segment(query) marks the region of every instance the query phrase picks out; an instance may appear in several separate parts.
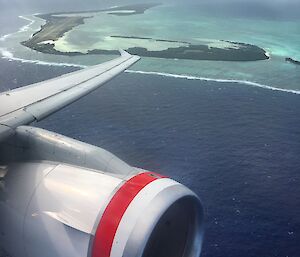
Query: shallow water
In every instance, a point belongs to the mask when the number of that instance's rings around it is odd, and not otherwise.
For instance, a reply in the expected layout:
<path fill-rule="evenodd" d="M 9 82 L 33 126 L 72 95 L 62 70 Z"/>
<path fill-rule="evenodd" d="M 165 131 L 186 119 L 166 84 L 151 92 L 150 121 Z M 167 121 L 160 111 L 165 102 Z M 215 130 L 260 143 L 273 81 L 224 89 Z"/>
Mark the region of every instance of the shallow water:
<path fill-rule="evenodd" d="M 126 16 L 116 16 L 98 13 L 93 19 L 87 19 L 85 24 L 77 27 L 72 31 L 68 33 L 56 44 L 66 50 L 90 49 L 100 45 L 105 48 L 116 47 L 128 47 L 128 40 L 113 39 L 106 36 L 112 35 L 143 36 L 157 38 L 186 41 L 197 43 L 207 43 L 220 45 L 220 40 L 238 41 L 257 45 L 267 50 L 271 56 L 270 60 L 250 62 L 195 61 L 187 60 L 170 60 L 154 58 L 144 58 L 132 68 L 137 71 L 159 72 L 222 80 L 231 80 L 248 81 L 260 84 L 264 86 L 300 91 L 300 66 L 285 62 L 285 57 L 300 59 L 300 20 L 296 19 L 287 21 L 277 20 L 269 20 L 222 16 L 218 17 L 202 11 L 200 7 L 163 5 L 149 10 L 144 15 Z M 9 36 L 0 40 L 0 51 L 5 58 L 45 63 L 46 62 L 75 64 L 81 66 L 95 64 L 113 58 L 114 56 L 93 55 L 72 57 L 51 55 L 38 53 L 20 45 L 19 42 L 27 39 L 44 23 L 40 19 L 30 16 L 24 17 L 33 21 L 26 21 L 31 25 L 20 29 L 18 33 Z M 149 40 L 145 47 L 160 48 L 164 46 Z M 134 44 L 140 44 L 137 39 Z"/>

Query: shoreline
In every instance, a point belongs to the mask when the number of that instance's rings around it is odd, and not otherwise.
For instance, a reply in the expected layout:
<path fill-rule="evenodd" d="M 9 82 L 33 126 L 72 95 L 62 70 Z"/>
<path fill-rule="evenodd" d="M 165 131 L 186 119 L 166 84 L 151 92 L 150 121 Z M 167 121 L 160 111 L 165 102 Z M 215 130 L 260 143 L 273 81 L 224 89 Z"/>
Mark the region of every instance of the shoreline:
<path fill-rule="evenodd" d="M 85 19 L 93 18 L 92 13 L 105 12 L 111 15 L 116 15 L 123 16 L 143 14 L 148 9 L 160 5 L 158 4 L 136 4 L 91 11 L 59 13 L 39 14 L 34 16 L 45 20 L 46 22 L 41 28 L 32 35 L 30 39 L 21 42 L 22 45 L 29 48 L 42 53 L 58 55 L 73 56 L 96 54 L 105 55 L 113 55 L 119 52 L 116 50 L 96 49 L 88 50 L 85 52 L 73 51 L 75 52 L 63 52 L 55 49 L 55 42 L 64 36 L 68 32 L 72 31 L 76 27 L 85 23 Z M 178 43 L 178 47 L 168 47 L 167 49 L 158 51 L 153 50 L 149 50 L 141 45 L 141 46 L 130 47 L 125 50 L 134 55 L 138 55 L 142 57 L 150 57 L 168 59 L 205 60 L 220 61 L 254 61 L 267 60 L 270 58 L 265 50 L 255 45 L 245 43 L 220 40 L 229 43 L 229 47 L 225 48 L 212 47 L 204 44 L 193 44 L 189 42 L 172 40 L 164 38 L 157 38 L 126 35 L 108 35 L 109 37 L 130 40 L 137 40 L 154 41 L 158 43 Z M 80 15 L 89 13 L 92 16 L 80 16 Z M 70 14 L 78 14 L 78 16 L 70 16 Z M 133 12 L 127 12 L 123 13 L 125 10 Z M 109 13 L 111 11 L 114 13 Z"/>
<path fill-rule="evenodd" d="M 241 84 L 253 87 L 257 87 L 263 89 L 282 92 L 287 93 L 293 94 L 300 95 L 300 90 L 288 89 L 281 88 L 262 84 L 260 83 L 245 80 L 233 79 L 226 79 L 212 78 L 189 75 L 181 74 L 168 73 L 151 71 L 127 70 L 126 69 L 125 73 L 129 73 L 147 75 L 159 76 L 180 79 L 192 80 L 207 81 L 211 81 L 221 83 L 230 83 Z M 28 63 L 38 65 L 54 66 L 67 67 L 71 67 L 86 68 L 90 66 L 68 63 L 60 63 L 50 62 L 35 60 L 31 60 L 23 59 L 15 57 L 7 51 L 7 55 L 5 56 L 3 55 L 3 51 L 0 47 L 0 53 L 2 53 L 3 59 L 10 61 L 14 61 L 24 63 Z"/>
<path fill-rule="evenodd" d="M 80 25 L 84 24 L 84 20 L 88 18 L 92 18 L 92 16 L 88 17 L 80 17 L 68 18 L 52 17 L 47 20 L 41 15 L 36 15 L 36 17 L 40 18 L 45 20 L 46 22 L 40 29 L 32 34 L 31 38 L 25 41 L 19 43 L 24 46 L 39 52 L 49 54 L 57 54 L 61 55 L 65 53 L 55 50 L 55 43 L 44 43 L 42 42 L 49 41 L 55 42 L 62 37 L 68 32 L 72 30 L 76 27 Z M 66 54 L 69 55 L 71 54 Z"/>
<path fill-rule="evenodd" d="M 89 16 L 80 16 L 80 14 L 88 14 L 92 13 L 105 12 L 111 15 L 126 16 L 142 14 L 147 10 L 154 7 L 161 5 L 157 3 L 151 3 L 147 4 L 137 4 L 120 6 L 97 10 L 93 10 L 77 12 L 60 12 L 44 14 L 34 14 L 35 17 L 45 20 L 45 24 L 37 31 L 27 40 L 19 42 L 24 46 L 36 51 L 47 54 L 62 55 L 72 56 L 81 55 L 85 55 L 85 53 L 79 52 L 62 52 L 55 49 L 55 42 L 65 35 L 65 33 L 72 31 L 76 27 L 85 23 L 85 19 L 93 18 L 93 15 Z M 103 54 L 116 54 L 119 52 L 117 51 L 108 51 Z M 130 9 L 134 11 L 131 13 L 124 13 L 122 11 Z M 31 23 L 25 26 L 26 28 L 30 26 L 34 21 L 30 20 L 31 22 Z M 23 16 L 19 17 L 28 20 L 30 19 Z M 69 16 L 67 15 L 78 14 L 78 16 Z M 54 43 L 42 43 L 51 41 Z M 122 13 L 118 13 L 118 11 L 122 12 Z"/>
<path fill-rule="evenodd" d="M 263 81 L 262 83 L 253 82 L 237 78 L 229 79 L 223 79 L 207 77 L 199 77 L 192 75 L 187 75 L 167 73 L 154 72 L 140 71 L 136 71 L 130 70 L 129 73 L 142 73 L 151 75 L 155 75 L 171 77 L 185 79 L 192 79 L 212 81 L 220 82 L 235 83 L 239 83 L 258 87 L 266 89 L 274 90 L 283 92 L 296 94 L 300 94 L 300 89 L 295 89 L 281 88 L 279 84 L 279 86 L 269 86 L 267 82 L 265 85 Z M 0 57 L 2 55 L 4 59 L 11 61 L 15 61 L 23 63 L 29 63 L 39 65 L 53 66 L 85 68 L 89 66 L 66 62 L 62 63 L 52 62 L 46 61 L 25 59 L 16 57 L 10 52 L 3 48 L 0 51 Z M 21 16 L 18 17 L 22 18 L 30 22 L 23 26 L 16 32 L 1 36 L 0 39 L 4 38 L 4 40 L 14 34 L 22 31 L 30 29 L 30 25 L 37 21 L 27 17 Z M 5 53 L 2 52 L 5 51 Z"/>

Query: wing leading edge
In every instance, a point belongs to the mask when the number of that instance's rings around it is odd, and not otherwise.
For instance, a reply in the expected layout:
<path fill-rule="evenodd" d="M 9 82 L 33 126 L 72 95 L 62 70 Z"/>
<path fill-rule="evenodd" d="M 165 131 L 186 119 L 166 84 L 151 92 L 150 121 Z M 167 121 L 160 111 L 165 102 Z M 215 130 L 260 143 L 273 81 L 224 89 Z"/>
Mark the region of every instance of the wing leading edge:
<path fill-rule="evenodd" d="M 78 71 L 63 75 L 59 77 L 24 87 L 1 93 L 0 96 L 0 141 L 5 138 L 14 133 L 14 129 L 19 126 L 29 124 L 35 121 L 39 121 L 86 95 L 99 87 L 124 71 L 140 59 L 140 57 L 131 55 L 124 51 L 121 51 L 121 56 L 113 60 Z"/>

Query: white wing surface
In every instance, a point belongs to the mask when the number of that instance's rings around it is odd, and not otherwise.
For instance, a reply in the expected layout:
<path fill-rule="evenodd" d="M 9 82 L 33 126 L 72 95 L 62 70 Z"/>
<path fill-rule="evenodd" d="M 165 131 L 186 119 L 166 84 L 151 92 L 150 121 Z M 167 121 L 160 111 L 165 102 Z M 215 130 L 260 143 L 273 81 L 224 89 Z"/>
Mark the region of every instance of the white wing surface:
<path fill-rule="evenodd" d="M 29 124 L 35 121 L 39 121 L 77 100 L 99 87 L 128 68 L 140 59 L 138 56 L 131 55 L 124 51 L 121 51 L 121 56 L 113 60 L 78 71 L 63 75 L 59 77 L 24 87 L 1 93 L 0 96 L 0 141 L 10 135 L 14 133 L 14 129 L 19 126 Z"/>

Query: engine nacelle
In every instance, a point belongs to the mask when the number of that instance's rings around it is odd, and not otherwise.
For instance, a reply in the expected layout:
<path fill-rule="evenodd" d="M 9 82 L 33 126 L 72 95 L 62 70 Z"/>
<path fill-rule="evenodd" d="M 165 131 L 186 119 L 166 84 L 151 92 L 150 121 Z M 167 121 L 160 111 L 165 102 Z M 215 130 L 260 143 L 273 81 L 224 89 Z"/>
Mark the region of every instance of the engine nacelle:
<path fill-rule="evenodd" d="M 0 245 L 13 257 L 150 257 L 199 257 L 201 249 L 203 226 L 203 209 L 197 196 L 187 188 L 175 181 L 157 174 L 136 169 L 134 174 L 130 174 L 126 177 L 71 165 L 41 161 L 8 165 L 2 169 L 2 178 L 0 188 Z"/>

